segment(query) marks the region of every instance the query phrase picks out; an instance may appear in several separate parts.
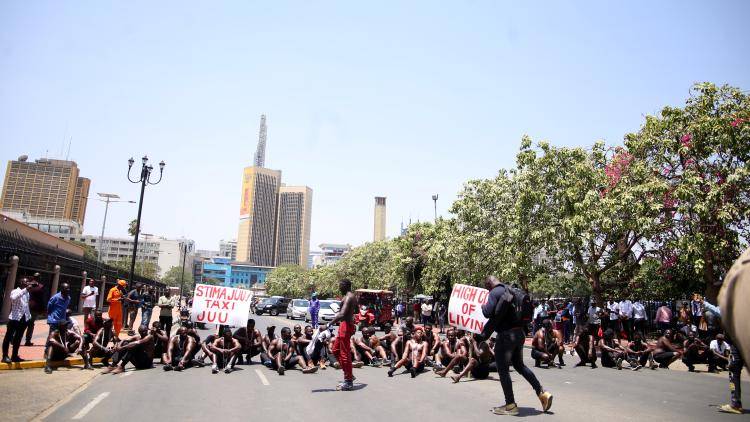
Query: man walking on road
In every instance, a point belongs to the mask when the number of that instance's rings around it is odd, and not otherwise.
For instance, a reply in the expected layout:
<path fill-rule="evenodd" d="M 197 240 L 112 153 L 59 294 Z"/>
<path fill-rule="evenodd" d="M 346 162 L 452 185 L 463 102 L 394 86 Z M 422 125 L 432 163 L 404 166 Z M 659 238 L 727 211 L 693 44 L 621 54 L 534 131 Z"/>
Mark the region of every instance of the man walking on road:
<path fill-rule="evenodd" d="M 355 295 L 351 291 L 351 281 L 347 279 L 342 279 L 339 283 L 340 292 L 343 297 L 343 302 L 341 308 L 331 321 L 329 325 L 333 326 L 336 322 L 340 322 L 338 334 L 333 344 L 332 351 L 336 356 L 344 373 L 344 381 L 337 386 L 337 390 L 345 391 L 349 391 L 353 389 L 353 378 L 350 341 L 352 336 L 356 330 L 354 323 L 354 313 L 358 306 L 358 301 Z"/>
<path fill-rule="evenodd" d="M 511 363 L 517 373 L 521 374 L 534 389 L 542 404 L 543 412 L 548 411 L 552 404 L 553 395 L 544 390 L 532 371 L 524 365 L 522 356 L 525 337 L 522 327 L 523 323 L 516 315 L 514 293 L 494 276 L 488 276 L 485 280 L 485 287 L 489 292 L 488 300 L 482 307 L 482 313 L 489 320 L 485 327 L 493 328 L 497 335 L 497 339 L 495 347 L 495 355 L 500 381 L 505 397 L 505 405 L 493 408 L 492 412 L 499 415 L 518 415 L 519 411 L 515 401 L 509 367 Z"/>

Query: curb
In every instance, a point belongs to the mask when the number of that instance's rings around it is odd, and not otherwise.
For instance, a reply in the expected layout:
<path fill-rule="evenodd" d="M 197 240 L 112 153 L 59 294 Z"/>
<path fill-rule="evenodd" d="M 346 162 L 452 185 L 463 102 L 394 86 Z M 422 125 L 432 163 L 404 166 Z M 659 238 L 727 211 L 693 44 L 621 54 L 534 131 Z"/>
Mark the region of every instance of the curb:
<path fill-rule="evenodd" d="M 43 360 L 32 360 L 28 361 L 20 362 L 10 364 L 0 363 L 0 370 L 15 370 L 24 369 L 43 368 L 46 362 Z M 68 367 L 80 365 L 84 365 L 83 358 L 69 358 L 62 361 L 51 362 L 51 366 L 55 368 L 60 367 Z M 100 358 L 93 358 L 91 363 L 101 363 L 102 359 Z"/>

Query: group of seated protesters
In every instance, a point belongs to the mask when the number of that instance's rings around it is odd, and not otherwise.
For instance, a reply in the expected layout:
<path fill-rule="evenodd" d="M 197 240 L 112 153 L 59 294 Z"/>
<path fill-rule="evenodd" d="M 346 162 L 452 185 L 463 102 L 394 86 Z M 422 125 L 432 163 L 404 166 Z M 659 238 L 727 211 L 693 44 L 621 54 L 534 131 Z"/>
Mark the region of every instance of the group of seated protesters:
<path fill-rule="evenodd" d="M 717 372 L 719 368 L 726 371 L 730 358 L 729 345 L 725 340 L 724 335 L 720 333 L 707 345 L 691 331 L 685 332 L 666 329 L 654 344 L 649 344 L 638 331 L 634 332 L 632 339 L 626 340 L 616 339 L 613 329 L 606 329 L 600 339 L 587 323 L 576 326 L 573 342 L 570 348 L 570 354 L 575 353 L 579 359 L 577 366 L 590 365 L 592 369 L 597 367 L 596 363 L 599 356 L 603 367 L 622 369 L 625 361 L 634 372 L 648 365 L 651 369 L 668 368 L 675 361 L 681 358 L 684 363 L 692 373 L 697 363 L 707 363 L 709 372 Z M 561 330 L 554 329 L 551 321 L 545 319 L 533 337 L 531 355 L 535 362 L 535 367 L 565 367 L 564 358 L 566 351 Z"/>

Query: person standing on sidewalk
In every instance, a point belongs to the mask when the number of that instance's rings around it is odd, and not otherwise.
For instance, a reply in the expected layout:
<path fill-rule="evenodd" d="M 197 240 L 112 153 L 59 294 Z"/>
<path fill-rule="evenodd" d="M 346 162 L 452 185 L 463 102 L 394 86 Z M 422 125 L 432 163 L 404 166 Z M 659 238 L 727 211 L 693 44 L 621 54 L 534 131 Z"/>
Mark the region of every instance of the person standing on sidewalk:
<path fill-rule="evenodd" d="M 8 317 L 7 330 L 2 343 L 2 362 L 9 364 L 13 362 L 19 362 L 23 361 L 18 354 L 21 341 L 27 325 L 27 321 L 31 319 L 31 314 L 29 310 L 29 290 L 28 279 L 22 278 L 16 285 L 15 289 L 10 292 L 11 308 L 10 313 Z M 9 359 L 8 352 L 11 342 L 13 347 L 13 353 Z"/>
<path fill-rule="evenodd" d="M 171 339 L 171 330 L 173 323 L 173 309 L 176 305 L 175 299 L 171 297 L 171 292 L 168 287 L 164 292 L 164 294 L 159 299 L 157 304 L 160 308 L 159 321 L 163 330 L 165 331 L 167 337 Z"/>
<path fill-rule="evenodd" d="M 97 298 L 99 293 L 98 289 L 95 285 L 95 281 L 90 278 L 87 285 L 86 285 L 81 293 L 81 300 L 83 300 L 83 305 L 84 321 L 87 320 L 92 311 L 96 310 L 97 304 Z"/>
<path fill-rule="evenodd" d="M 505 398 L 505 405 L 493 408 L 492 412 L 499 415 L 518 415 L 519 411 L 514 396 L 512 383 L 509 370 L 511 364 L 517 373 L 521 374 L 533 388 L 541 402 L 543 410 L 545 413 L 551 408 L 553 396 L 550 392 L 545 391 L 532 371 L 524 365 L 522 355 L 525 336 L 522 326 L 523 322 L 517 316 L 513 291 L 493 276 L 488 276 L 485 280 L 485 287 L 489 292 L 487 302 L 482 307 L 482 314 L 490 320 L 485 324 L 485 330 L 493 329 L 497 334 L 497 340 L 495 346 L 495 357 L 501 385 Z M 489 337 L 485 331 L 484 337 Z"/>
<path fill-rule="evenodd" d="M 358 302 L 357 297 L 351 292 L 351 281 L 348 279 L 342 279 L 339 283 L 340 292 L 343 297 L 343 302 L 341 308 L 333 318 L 329 324 L 331 326 L 340 321 L 338 333 L 333 345 L 332 351 L 336 356 L 344 373 L 344 381 L 337 386 L 337 390 L 344 391 L 349 391 L 353 389 L 353 378 L 351 352 L 351 337 L 356 331 L 356 327 L 354 323 L 354 314 L 358 307 Z"/>
<path fill-rule="evenodd" d="M 127 317 L 125 327 L 128 331 L 128 335 L 133 336 L 135 335 L 134 327 L 136 318 L 138 313 L 138 309 L 140 309 L 142 304 L 142 283 L 136 283 L 134 288 L 128 293 L 125 299 L 127 306 Z"/>
<path fill-rule="evenodd" d="M 47 323 L 49 327 L 48 337 L 62 324 L 67 325 L 67 309 L 70 303 L 70 286 L 66 283 L 62 283 L 60 286 L 60 291 L 51 298 L 50 299 L 47 305 Z M 45 356 L 47 356 L 47 350 L 49 347 L 49 341 L 47 341 L 45 345 Z"/>
<path fill-rule="evenodd" d="M 154 286 L 148 286 L 144 288 L 144 292 L 142 296 L 142 305 L 141 315 L 142 319 L 140 325 L 148 328 L 150 326 L 150 322 L 154 305 L 156 304 L 156 299 L 154 293 Z"/>
<path fill-rule="evenodd" d="M 123 292 L 127 283 L 125 280 L 118 280 L 117 285 L 113 286 L 109 291 L 106 299 L 109 305 L 108 314 L 109 319 L 111 319 L 113 324 L 113 330 L 115 337 L 119 338 L 119 334 L 122 328 L 123 317 L 122 310 Z"/>
<path fill-rule="evenodd" d="M 45 313 L 44 285 L 39 280 L 39 273 L 35 273 L 31 278 L 29 282 L 28 293 L 29 291 L 29 308 L 31 316 L 27 321 L 26 338 L 24 346 L 33 346 L 32 339 L 35 323 L 39 316 Z"/>

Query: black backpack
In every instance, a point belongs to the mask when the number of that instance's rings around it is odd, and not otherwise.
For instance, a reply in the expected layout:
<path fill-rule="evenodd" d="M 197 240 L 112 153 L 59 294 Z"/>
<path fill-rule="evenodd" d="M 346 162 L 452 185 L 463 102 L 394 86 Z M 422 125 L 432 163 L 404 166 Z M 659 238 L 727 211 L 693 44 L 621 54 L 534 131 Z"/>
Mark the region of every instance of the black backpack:
<path fill-rule="evenodd" d="M 533 314 L 533 305 L 529 294 L 523 290 L 510 285 L 503 285 L 506 290 L 504 297 L 504 302 L 508 302 L 512 306 L 511 315 L 514 325 L 523 326 L 531 322 Z M 500 301 L 497 308 L 501 305 Z M 496 316 L 498 310 L 496 308 Z"/>

